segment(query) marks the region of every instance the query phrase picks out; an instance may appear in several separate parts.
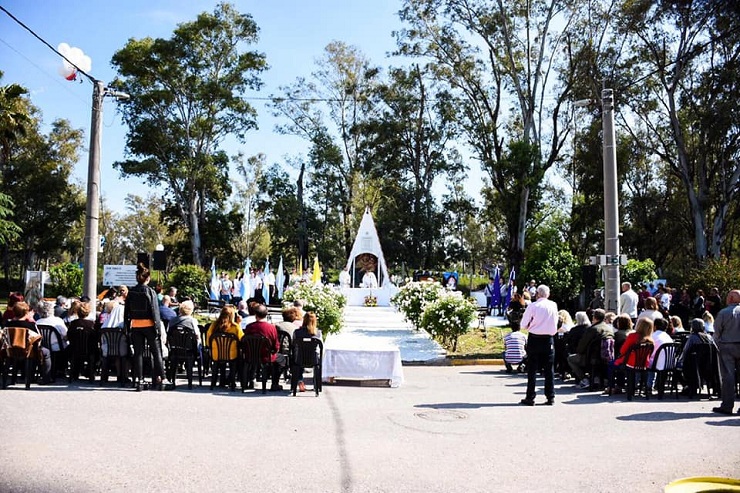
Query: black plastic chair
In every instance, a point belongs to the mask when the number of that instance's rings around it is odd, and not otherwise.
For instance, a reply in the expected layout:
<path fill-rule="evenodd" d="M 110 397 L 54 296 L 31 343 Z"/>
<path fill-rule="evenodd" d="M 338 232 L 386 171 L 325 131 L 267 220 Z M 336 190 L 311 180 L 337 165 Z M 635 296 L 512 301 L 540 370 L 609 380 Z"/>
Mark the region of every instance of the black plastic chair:
<path fill-rule="evenodd" d="M 698 393 L 700 399 L 703 389 L 706 385 L 707 391 L 707 398 L 711 398 L 714 395 L 719 396 L 721 391 L 718 350 L 714 344 L 708 342 L 704 343 L 693 344 L 689 349 L 684 361 L 683 369 L 685 378 L 690 389 L 689 395 L 693 396 L 694 392 Z"/>
<path fill-rule="evenodd" d="M 286 331 L 277 326 L 278 337 L 280 345 L 280 354 L 284 355 L 286 363 L 284 367 L 281 370 L 282 377 L 287 381 L 289 380 L 290 370 L 290 363 L 293 359 L 292 358 L 292 338 L 290 334 Z"/>
<path fill-rule="evenodd" d="M 84 320 L 76 319 L 71 322 L 68 331 L 70 365 L 69 384 L 78 378 L 83 361 L 88 363 L 88 377 L 91 382 L 95 380 L 95 363 L 98 353 L 98 337 L 94 328 L 94 322 L 90 320 Z"/>
<path fill-rule="evenodd" d="M 317 338 L 302 338 L 294 341 L 293 352 L 294 356 L 291 383 L 291 392 L 294 397 L 297 392 L 299 369 L 313 368 L 313 382 L 315 394 L 317 398 L 322 390 L 322 372 L 323 344 L 321 340 Z"/>
<path fill-rule="evenodd" d="M 228 376 L 228 384 L 231 391 L 235 390 L 235 379 L 238 369 L 239 355 L 238 346 L 239 340 L 235 334 L 222 332 L 218 332 L 211 335 L 209 343 L 211 350 L 211 358 L 213 365 L 211 379 L 211 391 L 215 388 L 218 376 L 220 371 L 222 375 L 222 380 L 227 379 L 226 369 L 228 364 L 230 372 Z M 233 358 L 229 357 L 233 350 L 237 356 Z"/>
<path fill-rule="evenodd" d="M 42 337 L 41 346 L 45 348 L 50 352 L 51 362 L 51 373 L 49 377 L 51 381 L 55 380 L 58 370 L 60 359 L 64 362 L 64 352 L 63 338 L 56 327 L 49 325 L 37 325 L 37 329 Z M 54 339 L 57 343 L 58 351 L 53 351 L 52 348 Z"/>
<path fill-rule="evenodd" d="M 168 378 L 172 383 L 174 388 L 176 385 L 177 368 L 180 362 L 184 360 L 188 383 L 188 389 L 191 390 L 193 386 L 193 367 L 195 362 L 198 361 L 199 371 L 199 386 L 202 386 L 203 374 L 203 368 L 202 359 L 198 349 L 198 340 L 195 333 L 190 327 L 178 325 L 169 328 L 167 334 L 167 343 L 169 350 L 169 360 L 170 365 Z"/>
<path fill-rule="evenodd" d="M 208 326 L 199 324 L 199 326 L 201 337 L 201 357 L 202 365 L 201 370 L 205 376 L 210 372 L 211 368 L 211 356 L 210 358 L 211 351 L 209 343 L 207 339 Z"/>
<path fill-rule="evenodd" d="M 15 384 L 17 373 L 19 366 L 23 365 L 24 369 L 25 388 L 30 389 L 31 380 L 34 373 L 34 366 L 36 362 L 34 358 L 31 346 L 28 342 L 28 329 L 24 327 L 6 327 L 5 329 L 8 343 L 2 352 L 2 359 L 1 363 L 2 369 L 2 389 L 7 388 L 8 367 L 12 364 L 13 369 L 12 378 L 12 384 Z M 23 341 L 23 346 L 17 345 L 12 347 L 12 341 Z"/>
<path fill-rule="evenodd" d="M 646 341 L 631 347 L 624 359 L 624 366 L 627 379 L 627 400 L 631 401 L 635 395 L 636 389 L 635 377 L 640 376 L 640 386 L 645 389 L 645 395 L 648 400 L 650 396 L 650 389 L 647 388 L 649 365 L 649 360 L 654 350 L 654 346 L 652 342 Z M 635 362 L 633 366 L 629 365 L 630 356 L 633 352 Z"/>
<path fill-rule="evenodd" d="M 652 364 L 651 371 L 656 374 L 656 384 L 658 399 L 663 399 L 666 385 L 668 385 L 669 392 L 673 392 L 676 397 L 678 396 L 677 367 L 677 360 L 679 343 L 674 342 L 672 343 L 664 343 L 660 345 L 657 351 Z M 664 363 L 662 369 L 657 369 L 657 363 L 662 359 Z"/>
<path fill-rule="evenodd" d="M 101 350 L 104 346 L 106 350 L 102 353 L 101 374 L 101 383 L 108 382 L 111 361 L 115 361 L 117 365 L 117 382 L 119 387 L 123 387 L 128 373 L 129 347 L 129 340 L 121 329 L 113 328 L 101 329 L 100 334 Z"/>
<path fill-rule="evenodd" d="M 263 356 L 270 353 L 270 346 L 269 341 L 265 336 L 259 335 L 245 335 L 242 339 L 241 344 L 243 363 L 242 388 L 243 392 L 251 387 L 252 379 L 253 376 L 257 376 L 261 379 L 263 395 L 267 392 L 266 386 L 272 363 L 268 358 L 268 362 L 263 362 Z"/>
<path fill-rule="evenodd" d="M 595 381 L 597 376 L 603 384 L 606 380 L 606 374 L 608 362 L 602 358 L 602 345 L 607 344 L 611 344 L 611 352 L 613 356 L 613 346 L 614 342 L 613 338 L 603 338 L 599 336 L 596 340 L 591 341 L 587 349 L 586 354 L 587 372 L 589 380 L 589 391 L 597 390 Z"/>

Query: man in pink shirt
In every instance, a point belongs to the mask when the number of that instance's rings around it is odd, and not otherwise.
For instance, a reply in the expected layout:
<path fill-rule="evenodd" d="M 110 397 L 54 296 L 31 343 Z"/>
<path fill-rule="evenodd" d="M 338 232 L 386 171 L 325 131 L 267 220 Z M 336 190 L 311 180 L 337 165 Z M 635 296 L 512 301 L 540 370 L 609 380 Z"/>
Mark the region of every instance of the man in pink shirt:
<path fill-rule="evenodd" d="M 541 285 L 536 288 L 537 300 L 529 305 L 524 313 L 520 324 L 521 328 L 527 328 L 529 332 L 527 346 L 528 362 L 527 366 L 528 372 L 527 390 L 525 399 L 521 400 L 520 405 L 534 406 L 536 375 L 540 368 L 544 368 L 546 405 L 554 405 L 554 345 L 553 336 L 557 333 L 558 313 L 557 304 L 549 299 L 550 291 L 549 286 Z"/>

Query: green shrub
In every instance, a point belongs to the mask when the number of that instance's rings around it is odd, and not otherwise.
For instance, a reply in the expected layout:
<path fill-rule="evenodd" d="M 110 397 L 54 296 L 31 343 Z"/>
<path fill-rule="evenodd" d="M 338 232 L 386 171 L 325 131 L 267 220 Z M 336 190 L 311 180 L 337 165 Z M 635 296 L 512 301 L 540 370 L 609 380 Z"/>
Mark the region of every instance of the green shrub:
<path fill-rule="evenodd" d="M 204 269 L 195 265 L 180 265 L 173 269 L 169 275 L 169 280 L 170 286 L 175 286 L 178 290 L 178 295 L 184 297 L 188 297 L 197 303 L 198 301 L 208 297 L 205 290 L 209 279 L 209 273 Z"/>
<path fill-rule="evenodd" d="M 305 312 L 312 311 L 317 315 L 318 328 L 322 331 L 323 336 L 340 332 L 343 326 L 343 310 L 346 303 L 346 298 L 339 292 L 328 286 L 314 284 L 310 282 L 305 282 L 292 285 L 284 292 L 283 301 L 292 302 L 300 299 L 303 303 L 303 308 Z"/>
<path fill-rule="evenodd" d="M 76 297 L 82 295 L 83 285 L 83 269 L 76 264 L 67 262 L 51 267 L 50 271 L 51 284 L 55 293 L 66 297 Z"/>
<path fill-rule="evenodd" d="M 620 274 L 621 282 L 630 282 L 634 289 L 640 283 L 652 281 L 659 277 L 655 271 L 655 263 L 650 259 L 640 261 L 636 259 L 629 259 L 626 265 L 622 266 L 620 270 Z"/>
<path fill-rule="evenodd" d="M 437 299 L 427 304 L 424 310 L 421 321 L 421 327 L 446 346 L 452 345 L 452 352 L 456 351 L 458 337 L 468 331 L 472 322 L 477 317 L 477 304 L 469 298 L 464 298 L 457 293 L 451 292 L 442 292 Z"/>
<path fill-rule="evenodd" d="M 729 291 L 740 288 L 740 259 L 737 258 L 731 259 L 724 257 L 717 259 L 707 259 L 702 266 L 692 270 L 689 275 L 689 284 L 694 289 L 703 289 L 706 294 L 710 289 L 714 287 L 718 288 L 724 304 L 724 297 Z"/>

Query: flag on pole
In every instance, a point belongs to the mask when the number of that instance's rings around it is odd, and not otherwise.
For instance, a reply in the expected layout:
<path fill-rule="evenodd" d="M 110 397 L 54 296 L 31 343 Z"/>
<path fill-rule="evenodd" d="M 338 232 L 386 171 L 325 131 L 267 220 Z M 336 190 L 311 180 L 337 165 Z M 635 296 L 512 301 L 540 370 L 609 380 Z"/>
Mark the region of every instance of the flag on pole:
<path fill-rule="evenodd" d="M 281 255 L 278 268 L 276 276 L 277 292 L 278 298 L 282 300 L 283 296 L 284 287 L 285 281 L 285 277 L 283 263 L 283 258 Z"/>
<path fill-rule="evenodd" d="M 270 300 L 269 285 L 267 281 L 268 277 L 270 273 L 270 268 L 269 259 L 267 259 L 265 263 L 264 272 L 263 270 L 262 294 L 266 304 L 269 304 Z"/>
<path fill-rule="evenodd" d="M 220 287 L 220 281 L 217 274 L 215 262 L 215 256 L 212 260 L 211 270 L 210 291 L 209 296 L 210 294 L 210 299 L 215 300 L 219 299 Z"/>
<path fill-rule="evenodd" d="M 251 259 L 248 258 L 244 264 L 244 274 L 242 279 L 240 295 L 242 299 L 246 301 L 248 299 L 252 297 L 251 277 L 250 273 L 251 265 Z"/>
<path fill-rule="evenodd" d="M 494 282 L 494 286 L 492 294 L 491 301 L 492 307 L 498 307 L 502 300 L 501 298 L 500 287 L 500 270 L 497 264 L 495 269 Z"/>
<path fill-rule="evenodd" d="M 516 278 L 515 268 L 512 267 L 509 274 L 509 282 L 507 288 L 504 309 L 508 308 L 510 302 L 513 295 L 513 283 Z"/>
<path fill-rule="evenodd" d="M 315 284 L 319 284 L 321 280 L 321 272 L 319 263 L 318 256 L 316 256 L 314 261 L 312 277 L 312 282 Z"/>

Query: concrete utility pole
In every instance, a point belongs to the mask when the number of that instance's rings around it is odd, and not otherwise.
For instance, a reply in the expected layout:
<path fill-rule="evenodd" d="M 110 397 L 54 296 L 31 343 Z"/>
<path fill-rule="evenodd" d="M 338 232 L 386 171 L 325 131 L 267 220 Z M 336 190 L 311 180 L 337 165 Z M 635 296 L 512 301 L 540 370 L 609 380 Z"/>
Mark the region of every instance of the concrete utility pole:
<path fill-rule="evenodd" d="M 97 297 L 97 276 L 99 241 L 99 231 L 98 227 L 100 204 L 100 158 L 102 123 L 102 114 L 103 100 L 105 93 L 105 86 L 103 81 L 95 80 L 93 89 L 91 127 L 88 172 L 87 196 L 83 265 L 83 294 L 93 299 Z"/>
<path fill-rule="evenodd" d="M 616 155 L 614 120 L 614 102 L 612 89 L 602 89 L 603 128 L 603 171 L 605 235 L 605 247 L 606 261 L 603 267 L 605 275 L 605 310 L 618 313 L 620 292 L 620 273 L 619 220 L 618 209 Z"/>

